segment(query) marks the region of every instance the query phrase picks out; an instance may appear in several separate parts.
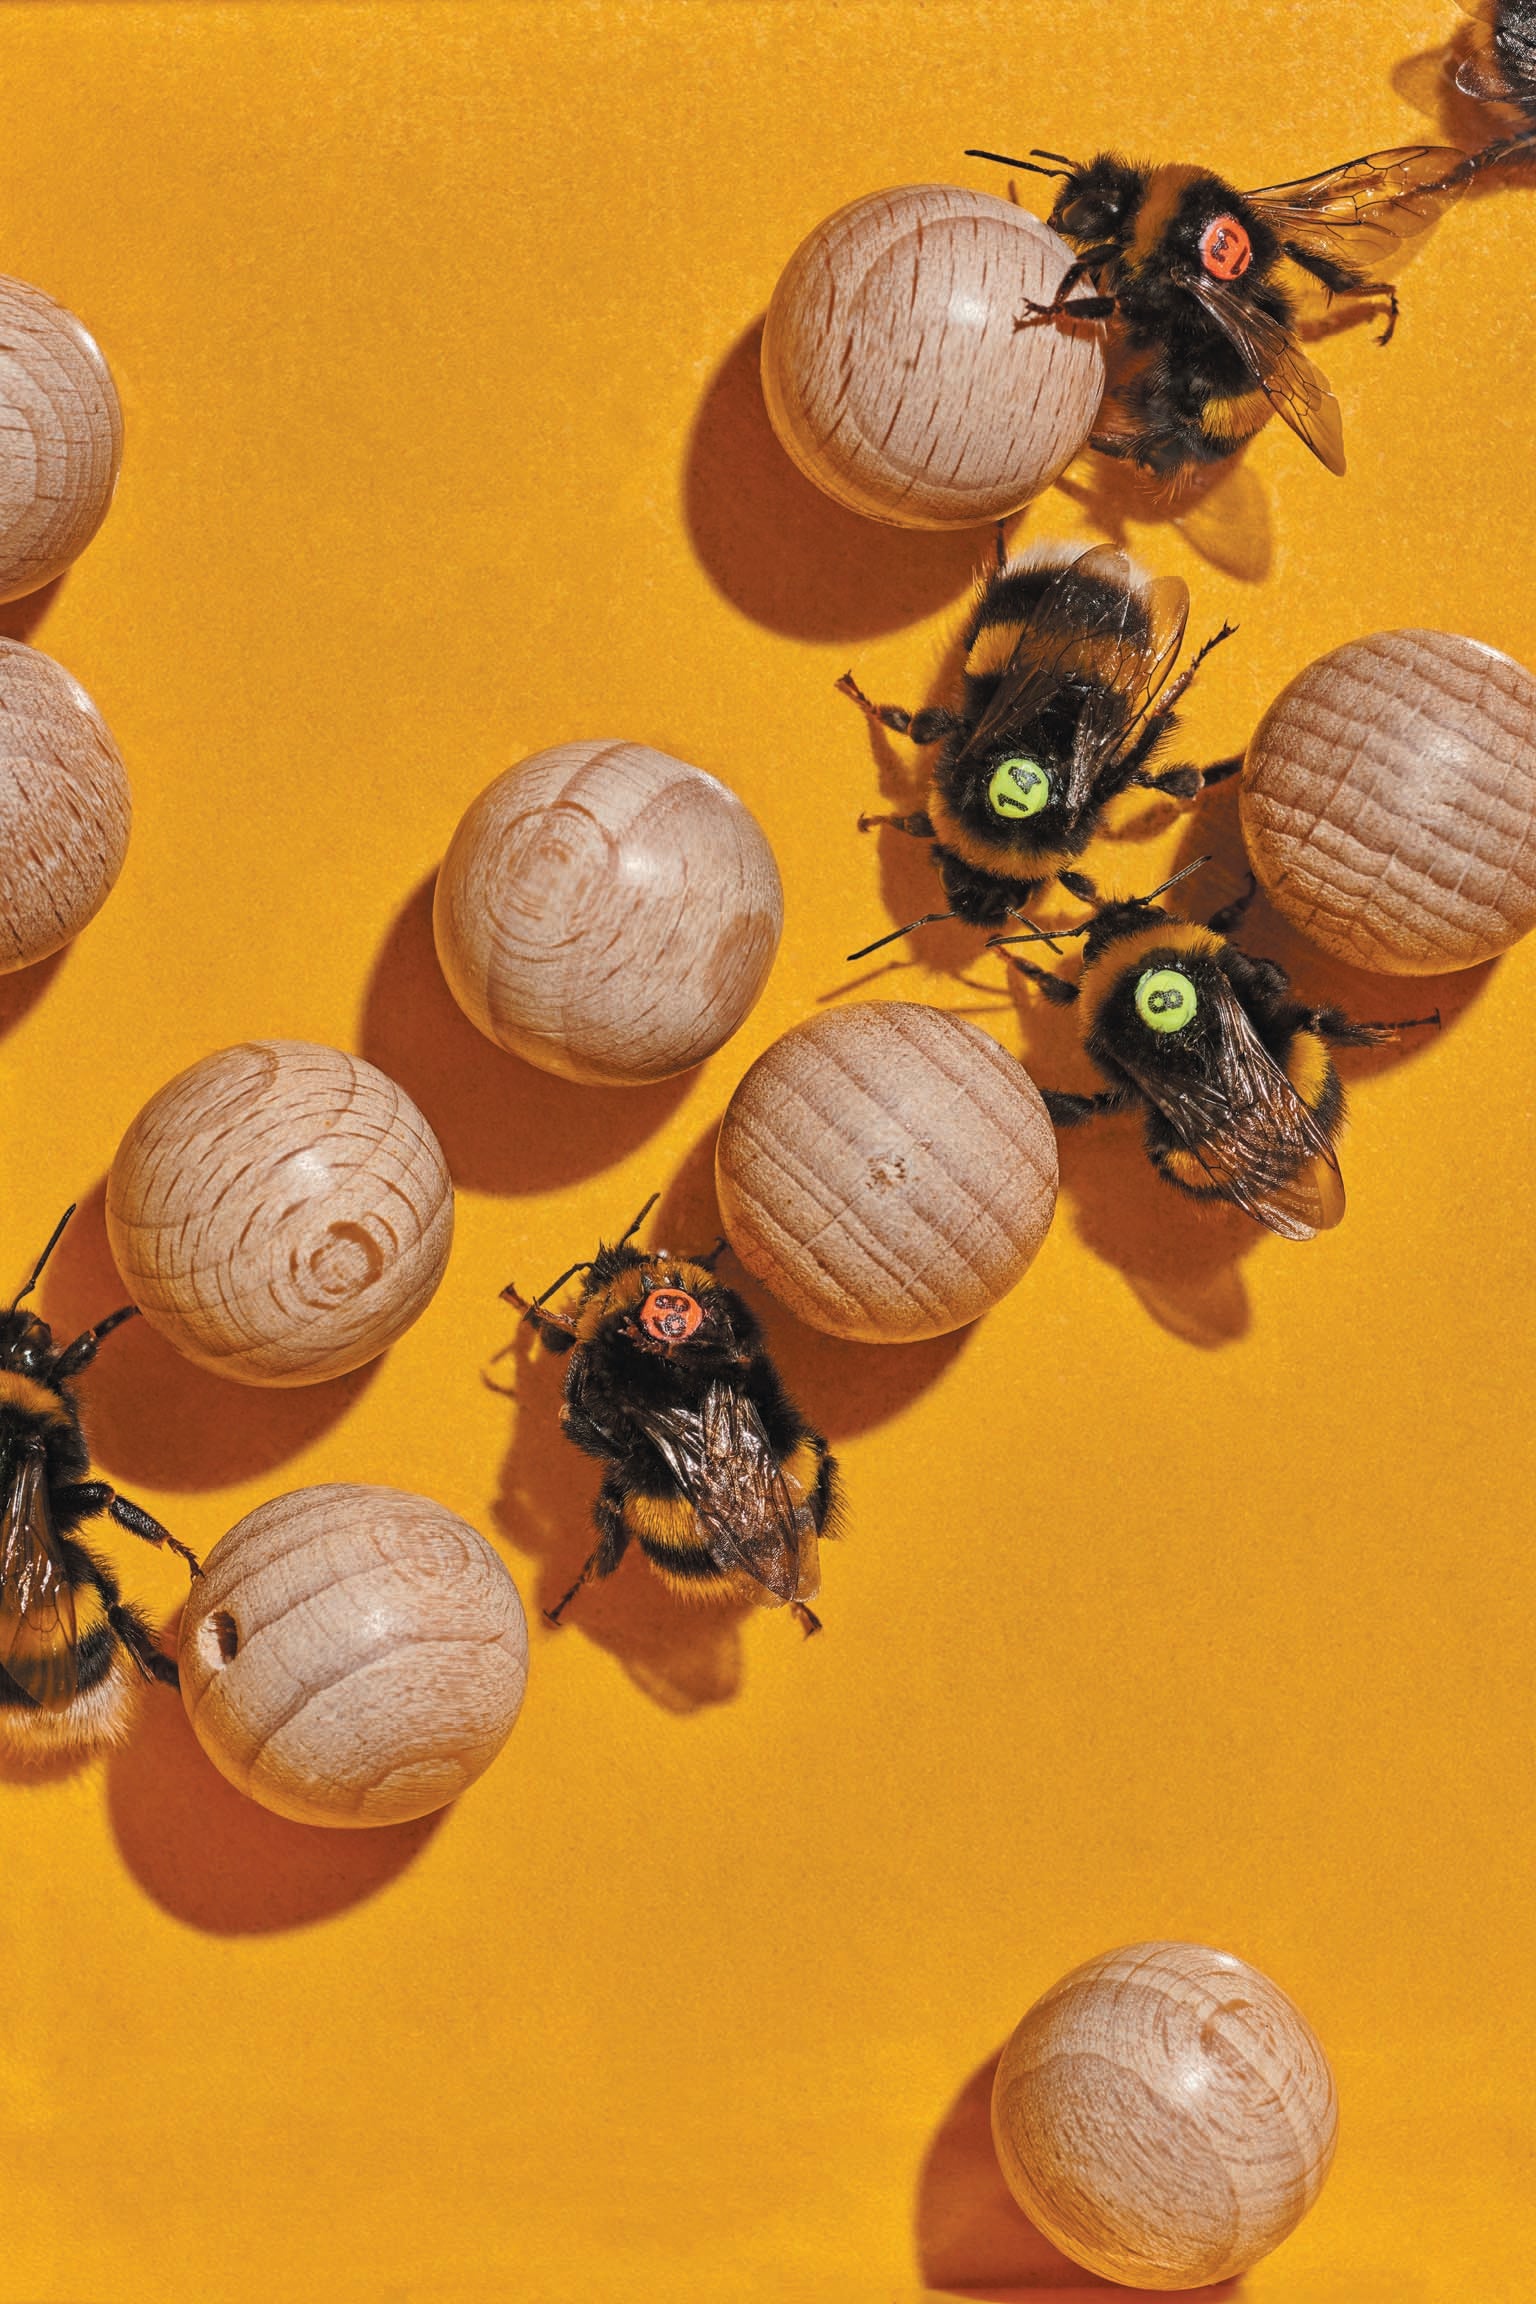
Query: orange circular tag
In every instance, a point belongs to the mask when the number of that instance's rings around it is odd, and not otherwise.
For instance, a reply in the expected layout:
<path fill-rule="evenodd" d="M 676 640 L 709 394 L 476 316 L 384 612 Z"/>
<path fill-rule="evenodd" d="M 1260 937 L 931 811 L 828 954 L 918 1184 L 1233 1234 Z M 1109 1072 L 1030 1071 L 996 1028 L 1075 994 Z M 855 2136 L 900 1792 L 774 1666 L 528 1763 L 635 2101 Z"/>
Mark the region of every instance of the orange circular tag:
<path fill-rule="evenodd" d="M 1203 266 L 1213 277 L 1223 280 L 1236 279 L 1248 269 L 1252 260 L 1252 250 L 1248 234 L 1237 219 L 1227 214 L 1214 218 L 1206 227 L 1200 239 L 1200 253 Z"/>
<path fill-rule="evenodd" d="M 694 1298 L 679 1289 L 660 1288 L 652 1291 L 641 1306 L 639 1317 L 642 1328 L 655 1340 L 668 1343 L 685 1340 L 696 1332 L 703 1320 L 702 1310 Z"/>

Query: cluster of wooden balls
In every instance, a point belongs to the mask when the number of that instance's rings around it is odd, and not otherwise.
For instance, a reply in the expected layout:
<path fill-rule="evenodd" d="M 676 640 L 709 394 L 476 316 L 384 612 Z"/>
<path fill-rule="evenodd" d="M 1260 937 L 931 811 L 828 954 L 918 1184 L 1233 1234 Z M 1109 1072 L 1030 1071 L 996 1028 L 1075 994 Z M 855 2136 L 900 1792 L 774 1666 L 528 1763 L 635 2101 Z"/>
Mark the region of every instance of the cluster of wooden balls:
<path fill-rule="evenodd" d="M 437 881 L 433 931 L 446 984 L 485 1039 L 577 1084 L 643 1085 L 689 1070 L 729 1041 L 763 991 L 782 933 L 783 895 L 771 847 L 746 807 L 711 775 L 642 745 L 615 739 L 565 743 L 510 768 L 473 802 L 453 836 Z M 198 1738 L 229 1779 L 284 1816 L 347 1827 L 396 1821 L 441 1805 L 488 1765 L 515 1721 L 528 1668 L 527 1627 L 513 1583 L 478 1533 L 434 1503 L 385 1489 L 329 1485 L 277 1498 L 249 1515 L 211 1553 L 179 1635 L 183 1693 Z M 302 1386 L 353 1370 L 396 1341 L 433 1296 L 452 1244 L 452 1179 L 428 1121 L 386 1074 L 333 1048 L 263 1040 L 209 1054 L 154 1094 L 125 1132 L 107 1182 L 108 1235 L 145 1320 L 198 1366 L 247 1385 Z M 1023 1067 L 964 1020 L 915 1003 L 868 1002 L 828 1011 L 780 1036 L 736 1085 L 718 1135 L 717 1183 L 725 1229 L 743 1265 L 805 1321 L 836 1337 L 897 1344 L 943 1334 L 979 1317 L 1022 1278 L 1051 1224 L 1057 1180 L 1054 1132 Z M 1281 1993 L 1239 1962 L 1194 1946 L 1142 1945 L 1079 1969 L 1028 2013 L 1001 2060 L 993 2116 L 1003 2171 L 1039 2226 L 1090 2269 L 1155 2288 L 1225 2280 L 1272 2247 L 1315 2197 L 1333 2151 L 1333 2088 L 1320 2047 Z M 1096 330 L 1015 327 L 1021 300 L 1050 301 L 1072 252 L 1028 213 L 984 194 L 925 184 L 861 199 L 820 226 L 789 262 L 766 317 L 762 384 L 771 420 L 795 464 L 838 502 L 874 519 L 932 529 L 970 527 L 1015 511 L 1058 477 L 1089 436 L 1104 384 Z M 1536 681 L 1497 651 L 1454 635 L 1410 630 L 1350 642 L 1301 672 L 1264 716 L 1248 754 L 1240 807 L 1255 871 L 1276 905 L 1323 948 L 1363 966 L 1412 974 L 1469 966 L 1505 949 L 1536 921 Z M 71 676 L 32 649 L 0 641 L 0 973 L 42 960 L 85 928 L 121 870 L 132 816 L 124 767 L 100 717 Z M 30 287 L 7 282 L 0 393 L 35 454 L 0 465 L 0 600 L 46 584 L 88 543 L 110 503 L 122 439 L 107 366 L 77 321 Z"/>

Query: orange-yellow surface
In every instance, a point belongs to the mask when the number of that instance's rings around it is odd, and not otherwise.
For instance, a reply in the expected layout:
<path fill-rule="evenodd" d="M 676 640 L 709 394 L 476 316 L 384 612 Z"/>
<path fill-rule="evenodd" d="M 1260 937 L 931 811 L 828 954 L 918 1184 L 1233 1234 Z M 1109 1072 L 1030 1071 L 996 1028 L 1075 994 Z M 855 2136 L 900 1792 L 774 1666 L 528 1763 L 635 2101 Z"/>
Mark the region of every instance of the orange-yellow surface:
<path fill-rule="evenodd" d="M 1069 1149 L 1059 1220 L 1027 1282 L 969 1334 L 908 1350 L 840 1346 L 773 1323 L 787 1376 L 845 1464 L 849 1534 L 825 1559 L 824 1633 L 680 1614 L 636 1560 L 554 1635 L 536 1617 L 583 1556 L 592 1472 L 555 1434 L 555 1367 L 506 1360 L 505 1280 L 542 1285 L 661 1188 L 673 1246 L 713 1237 L 707 1146 L 733 1081 L 768 1040 L 841 986 L 963 1007 L 1057 1078 L 1065 1043 L 950 931 L 883 976 L 841 955 L 934 899 L 926 868 L 855 834 L 879 769 L 836 675 L 913 704 L 932 687 L 986 539 L 885 533 L 824 506 L 782 462 L 754 396 L 752 335 L 781 263 L 819 217 L 871 187 L 942 177 L 1001 188 L 967 143 L 1202 157 L 1260 184 L 1427 132 L 1393 71 L 1455 30 L 1453 0 L 1199 9 L 1179 0 L 447 5 L 12 6 L 0 11 L 4 264 L 80 312 L 113 362 L 129 420 L 119 501 L 75 571 L 4 620 L 72 668 L 117 732 L 137 796 L 129 864 L 106 910 L 59 963 L 2 984 L 4 1268 L 19 1278 L 69 1196 L 86 1203 L 42 1298 L 60 1324 L 112 1308 L 98 1184 L 126 1121 L 175 1069 L 243 1035 L 308 1036 L 364 1051 L 413 1091 L 440 1133 L 460 1189 L 459 1235 L 441 1294 L 384 1362 L 337 1385 L 265 1395 L 194 1374 L 142 1331 L 113 1339 L 87 1386 L 99 1464 L 198 1548 L 283 1487 L 356 1478 L 429 1491 L 498 1541 L 535 1618 L 529 1701 L 506 1754 L 452 1814 L 402 1831 L 327 1835 L 279 1824 L 222 1785 L 163 1693 L 121 1756 L 66 1778 L 0 1784 L 6 2016 L 0 2031 L 0 2304 L 501 2304 L 757 2298 L 861 2304 L 1074 2281 L 996 2197 L 979 2078 L 1025 2004 L 1081 1957 L 1159 1933 L 1230 1946 L 1288 1987 L 1332 2051 L 1344 2107 L 1337 2169 L 1315 2213 L 1241 2291 L 1256 2304 L 1513 2304 L 1533 2292 L 1531 1555 L 1536 944 L 1452 987 L 1438 1039 L 1356 1075 L 1343 1228 L 1309 1247 L 1193 1223 L 1120 1137 Z M 1277 423 L 1252 453 L 1273 547 L 1263 583 L 1221 576 L 1167 525 L 1130 530 L 1144 561 L 1189 579 L 1195 632 L 1241 623 L 1189 699 L 1190 755 L 1234 749 L 1286 676 L 1345 637 L 1412 622 L 1473 634 L 1535 664 L 1532 190 L 1465 202 L 1405 272 L 1398 341 L 1339 333 L 1321 355 L 1344 407 L 1351 472 L 1335 481 Z M 459 813 L 497 770 L 543 744 L 615 733 L 720 773 L 760 815 L 786 878 L 787 933 L 767 995 L 736 1041 L 691 1078 L 636 1094 L 569 1088 L 497 1054 L 456 1017 L 433 969 L 426 892 Z M 179 1573 L 121 1538 L 128 1589 L 169 1618 Z M 1413 1012 L 1420 994 L 1311 965 L 1365 1015 Z M 1174 827 L 1110 859 L 1130 887 L 1194 842 Z M 1095 534 L 1083 507 L 1052 495 L 1021 534 Z M 1213 806 L 1212 903 L 1235 887 L 1230 814 Z M 1250 942 L 1296 959 L 1261 909 Z"/>

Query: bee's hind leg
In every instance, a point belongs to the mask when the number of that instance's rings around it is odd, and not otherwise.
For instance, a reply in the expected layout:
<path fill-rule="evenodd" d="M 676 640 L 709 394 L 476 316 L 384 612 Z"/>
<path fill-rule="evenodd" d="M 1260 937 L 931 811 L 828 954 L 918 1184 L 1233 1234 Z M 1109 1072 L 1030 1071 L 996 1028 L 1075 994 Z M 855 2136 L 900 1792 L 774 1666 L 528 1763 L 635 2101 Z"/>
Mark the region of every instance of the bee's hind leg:
<path fill-rule="evenodd" d="M 76 1483 L 54 1492 L 53 1502 L 70 1527 L 103 1512 L 146 1542 L 171 1549 L 186 1561 L 193 1575 L 202 1575 L 201 1565 L 195 1554 L 141 1506 L 118 1494 L 108 1482 L 97 1480 Z"/>

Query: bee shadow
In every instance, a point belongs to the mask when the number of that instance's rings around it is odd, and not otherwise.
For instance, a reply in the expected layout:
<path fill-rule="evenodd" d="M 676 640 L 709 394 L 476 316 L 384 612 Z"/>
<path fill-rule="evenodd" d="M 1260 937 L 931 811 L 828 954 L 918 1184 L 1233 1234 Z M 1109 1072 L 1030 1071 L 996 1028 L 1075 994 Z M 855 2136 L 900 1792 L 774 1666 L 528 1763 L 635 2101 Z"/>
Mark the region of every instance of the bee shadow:
<path fill-rule="evenodd" d="M 1489 28 L 1482 23 L 1466 22 L 1441 45 L 1403 58 L 1391 71 L 1390 83 L 1395 93 L 1432 123 L 1439 139 L 1470 154 L 1517 131 L 1525 121 L 1519 105 L 1478 98 L 1455 85 L 1458 68 L 1486 54 Z M 1471 177 L 1461 197 L 1477 200 L 1506 187 L 1510 181 L 1529 181 L 1529 169 L 1536 156 L 1536 149 L 1500 162 Z"/>
<path fill-rule="evenodd" d="M 682 480 L 683 515 L 695 553 L 714 586 L 756 624 L 792 638 L 826 641 L 865 638 L 923 620 L 964 591 L 990 531 L 975 529 L 936 531 L 885 525 L 845 509 L 802 476 L 774 434 L 761 393 L 760 368 L 763 323 L 760 317 L 737 340 L 706 387 L 687 447 Z"/>
<path fill-rule="evenodd" d="M 1077 2265 L 1040 2232 L 1012 2197 L 1001 2174 L 991 2137 L 990 2101 L 1001 2050 L 979 2066 L 960 2091 L 933 2136 L 919 2173 L 914 2214 L 914 2239 L 920 2274 L 928 2290 L 972 2299 L 981 2304 L 1068 2304 L 1094 2293 L 1143 2304 L 1167 2292 L 1122 2286 Z M 1211 2304 L 1240 2294 L 1237 2280 L 1191 2291 Z"/>
<path fill-rule="evenodd" d="M 1244 583 L 1260 584 L 1270 577 L 1274 548 L 1268 493 L 1241 449 L 1218 465 L 1185 470 L 1170 482 L 1133 463 L 1087 450 L 1055 485 L 1116 547 L 1136 552 L 1128 531 L 1131 525 L 1175 526 L 1198 555 L 1221 572 Z"/>
<path fill-rule="evenodd" d="M 367 987 L 360 1027 L 360 1052 L 407 1090 L 437 1135 L 456 1186 L 499 1195 L 531 1194 L 558 1188 L 619 1162 L 656 1131 L 690 1090 L 691 1073 L 648 1085 L 609 1088 L 566 1081 L 497 1048 L 476 1029 L 454 1001 L 438 964 L 432 930 L 434 871 L 413 891 L 389 930 Z"/>
<path fill-rule="evenodd" d="M 278 1816 L 236 1790 L 205 1756 L 174 1690 L 149 1689 L 134 1736 L 107 1761 L 107 1810 L 118 1849 L 130 1873 L 156 1904 L 184 1924 L 216 1936 L 265 1935 L 312 1924 L 349 1910 L 390 1885 L 417 1858 L 450 1812 L 445 1809 L 407 1823 L 358 1829 L 303 1825 Z M 164 1644 L 174 1651 L 174 1624 Z"/>
<path fill-rule="evenodd" d="M 279 1388 L 242 1385 L 194 1366 L 141 1318 L 112 1333 L 78 1380 L 84 1428 L 94 1461 L 110 1476 L 165 1491 L 193 1492 L 229 1486 L 270 1471 L 300 1453 L 348 1413 L 378 1370 L 378 1360 L 346 1375 L 308 1386 Z M 104 1178 L 84 1197 L 48 1263 L 40 1288 L 40 1310 L 61 1345 L 124 1304 L 127 1293 L 111 1255 L 104 1217 L 106 1187 Z"/>

